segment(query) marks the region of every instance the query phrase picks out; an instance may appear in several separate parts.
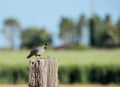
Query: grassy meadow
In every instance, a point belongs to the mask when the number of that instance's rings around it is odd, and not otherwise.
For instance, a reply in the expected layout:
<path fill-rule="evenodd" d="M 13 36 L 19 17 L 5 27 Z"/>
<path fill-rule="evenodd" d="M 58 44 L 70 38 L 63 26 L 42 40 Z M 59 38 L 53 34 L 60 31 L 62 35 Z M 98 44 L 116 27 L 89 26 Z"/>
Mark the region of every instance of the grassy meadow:
<path fill-rule="evenodd" d="M 44 58 L 48 58 L 46 57 L 49 56 L 52 58 L 57 58 L 59 59 L 59 63 L 61 66 L 78 65 L 78 66 L 85 65 L 89 65 L 93 64 L 98 65 L 116 65 L 120 66 L 120 50 L 87 50 L 79 51 L 59 50 L 61 51 L 54 50 L 56 51 L 52 50 L 47 50 L 49 51 L 45 51 L 47 52 L 41 56 Z M 28 50 L 24 50 L 20 51 L 16 51 L 18 52 L 10 51 L 0 51 L 0 65 L 1 65 L 0 67 L 5 66 L 28 66 L 29 62 L 29 60 L 25 58 L 27 57 L 26 56 L 30 53 L 29 52 Z M 29 59 L 35 59 L 35 56 L 33 56 L 33 57 Z"/>
<path fill-rule="evenodd" d="M 49 56 L 52 58 L 58 58 L 59 62 L 59 73 L 58 71 L 60 83 L 103 83 L 101 84 L 115 83 L 120 84 L 120 49 L 112 50 L 97 50 L 93 49 L 95 50 L 76 50 L 78 51 L 72 50 L 47 50 L 45 54 L 42 55 L 42 58 L 46 58 Z M 29 53 L 29 50 L 23 50 L 15 52 L 16 51 L 5 51 L 1 50 L 0 53 L 0 83 L 27 83 L 28 81 L 28 72 L 29 60 L 35 59 L 35 56 L 29 59 L 26 59 L 26 57 Z"/>

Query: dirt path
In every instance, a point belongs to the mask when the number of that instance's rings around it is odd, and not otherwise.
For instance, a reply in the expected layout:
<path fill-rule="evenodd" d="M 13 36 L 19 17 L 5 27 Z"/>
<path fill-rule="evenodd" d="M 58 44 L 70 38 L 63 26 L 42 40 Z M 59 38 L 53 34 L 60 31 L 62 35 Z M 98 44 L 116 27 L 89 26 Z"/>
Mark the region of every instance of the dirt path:
<path fill-rule="evenodd" d="M 58 87 L 120 87 L 120 85 L 93 85 L 89 84 L 91 85 L 61 85 Z M 0 85 L 0 87 L 29 87 L 26 85 Z"/>

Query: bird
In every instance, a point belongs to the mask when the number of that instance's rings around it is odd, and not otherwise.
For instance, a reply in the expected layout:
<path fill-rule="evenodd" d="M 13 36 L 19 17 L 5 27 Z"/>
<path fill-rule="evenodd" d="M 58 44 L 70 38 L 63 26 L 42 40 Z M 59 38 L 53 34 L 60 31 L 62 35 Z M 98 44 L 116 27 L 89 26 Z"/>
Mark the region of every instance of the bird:
<path fill-rule="evenodd" d="M 38 55 L 40 57 L 46 50 L 47 43 L 44 44 L 44 45 L 33 48 L 30 53 L 27 57 L 27 59 L 28 59 L 33 56 L 36 56 L 36 59 Z"/>

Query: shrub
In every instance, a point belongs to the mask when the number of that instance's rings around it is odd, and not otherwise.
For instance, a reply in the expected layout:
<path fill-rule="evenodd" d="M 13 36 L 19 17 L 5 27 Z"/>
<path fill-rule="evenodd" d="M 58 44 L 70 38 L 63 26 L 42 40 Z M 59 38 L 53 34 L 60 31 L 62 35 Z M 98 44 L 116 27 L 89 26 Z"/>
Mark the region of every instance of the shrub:
<path fill-rule="evenodd" d="M 106 84 L 115 83 L 120 84 L 120 66 L 102 66 L 92 65 L 90 66 L 60 66 L 59 69 L 58 74 L 60 83 L 95 83 Z M 19 67 L 21 66 L 17 67 L 17 65 L 15 69 L 15 67 L 8 67 L 0 68 L 0 83 L 15 83 L 13 84 L 20 83 L 27 83 L 28 81 L 28 67 Z"/>
<path fill-rule="evenodd" d="M 114 83 L 118 83 L 119 85 L 120 81 L 120 67 L 115 66 L 117 67 L 113 66 L 107 66 L 99 67 L 93 66 L 95 67 L 91 67 L 90 71 L 89 76 L 88 78 L 91 83 L 99 83 L 103 84 Z"/>
<path fill-rule="evenodd" d="M 100 66 L 93 65 L 89 66 L 84 66 L 80 67 L 79 65 L 79 67 L 77 66 L 61 67 L 60 66 L 59 73 L 59 78 L 61 83 L 65 82 L 66 83 L 77 83 L 75 82 L 80 83 L 97 83 L 104 84 L 115 83 L 120 84 L 120 66 Z M 62 72 L 60 71 L 63 70 Z M 67 78 L 67 82 L 66 80 Z"/>
<path fill-rule="evenodd" d="M 26 83 L 28 80 L 28 68 L 27 67 L 23 68 L 24 67 L 20 67 L 12 68 L 14 67 L 10 67 L 8 68 L 4 68 L 0 69 L 0 83 L 15 83 L 13 84 L 20 83 Z"/>

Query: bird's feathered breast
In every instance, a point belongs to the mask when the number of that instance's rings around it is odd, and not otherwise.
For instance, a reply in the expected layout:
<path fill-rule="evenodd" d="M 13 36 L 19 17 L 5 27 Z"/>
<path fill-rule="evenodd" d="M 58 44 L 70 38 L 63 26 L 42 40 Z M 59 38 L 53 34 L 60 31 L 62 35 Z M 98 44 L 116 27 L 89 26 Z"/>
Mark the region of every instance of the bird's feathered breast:
<path fill-rule="evenodd" d="M 40 46 L 42 47 L 38 47 L 37 50 L 38 50 L 37 54 L 43 54 L 45 51 L 44 47 L 46 46 Z"/>

